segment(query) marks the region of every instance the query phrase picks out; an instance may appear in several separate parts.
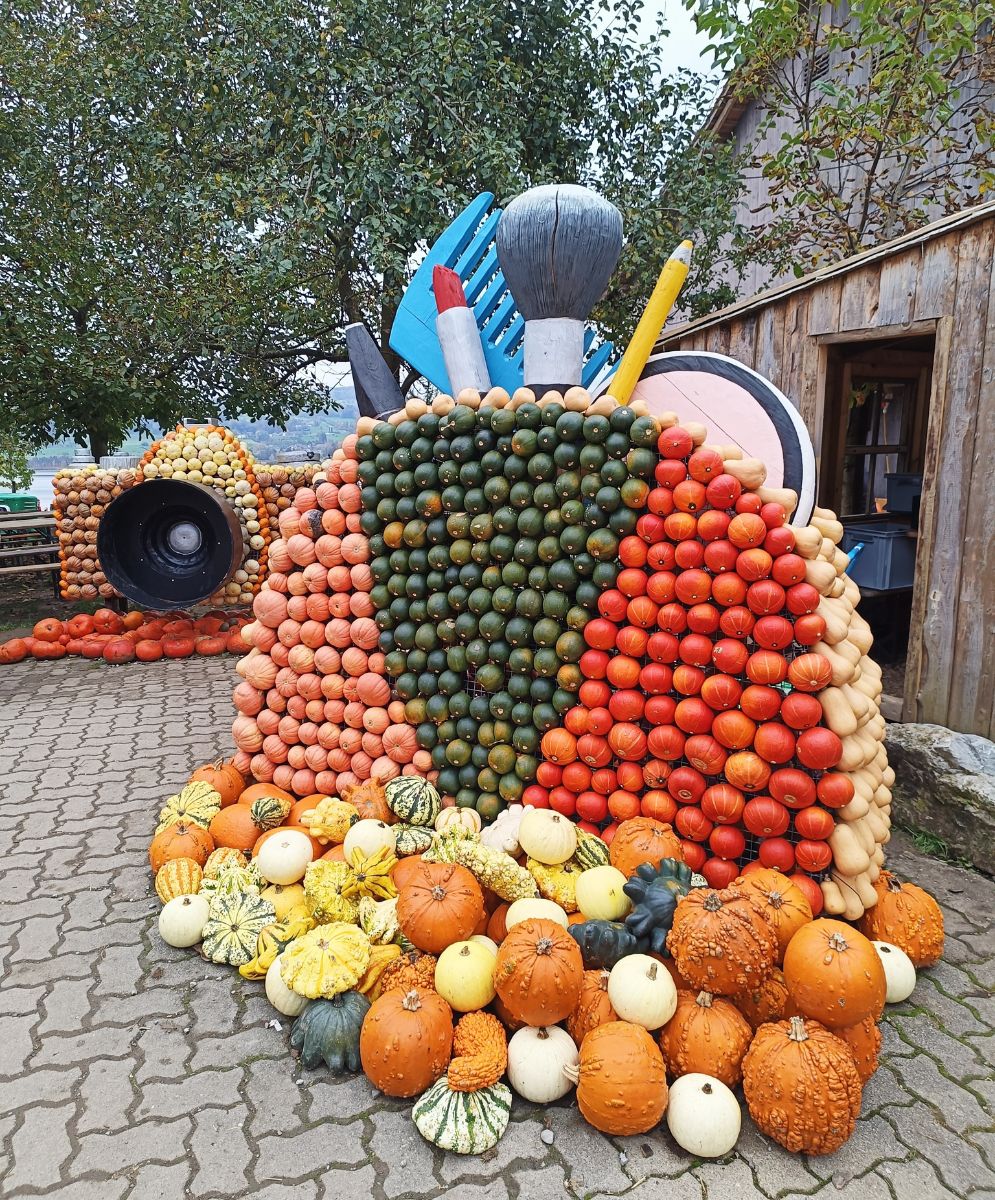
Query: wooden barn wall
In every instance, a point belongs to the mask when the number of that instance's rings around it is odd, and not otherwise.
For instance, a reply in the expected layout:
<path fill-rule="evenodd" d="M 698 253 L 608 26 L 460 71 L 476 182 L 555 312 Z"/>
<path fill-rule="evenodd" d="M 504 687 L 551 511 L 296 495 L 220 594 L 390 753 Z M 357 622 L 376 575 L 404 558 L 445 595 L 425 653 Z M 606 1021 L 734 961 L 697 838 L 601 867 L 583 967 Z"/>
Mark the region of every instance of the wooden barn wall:
<path fill-rule="evenodd" d="M 821 454 L 825 399 L 827 347 L 831 342 L 893 336 L 902 332 L 935 332 L 936 342 L 905 702 L 905 720 L 933 722 L 995 738 L 995 343 L 995 221 L 990 219 L 938 236 L 929 242 L 827 280 L 714 325 L 668 341 L 666 348 L 707 350 L 731 355 L 765 375 L 797 405 L 812 435 L 817 457 Z"/>

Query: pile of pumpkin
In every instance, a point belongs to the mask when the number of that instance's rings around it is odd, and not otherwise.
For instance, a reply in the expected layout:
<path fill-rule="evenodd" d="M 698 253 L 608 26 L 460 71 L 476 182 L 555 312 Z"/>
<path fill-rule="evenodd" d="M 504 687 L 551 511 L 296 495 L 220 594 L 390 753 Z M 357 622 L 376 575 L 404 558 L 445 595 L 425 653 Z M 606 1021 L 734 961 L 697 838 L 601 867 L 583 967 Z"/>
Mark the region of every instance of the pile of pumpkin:
<path fill-rule="evenodd" d="M 335 1074 L 361 1071 L 385 1095 L 415 1099 L 411 1116 L 423 1137 L 445 1150 L 477 1155 L 497 1143 L 508 1124 L 513 1094 L 544 1106 L 574 1091 L 583 1118 L 606 1135 L 642 1134 L 666 1121 L 677 1144 L 695 1157 L 720 1157 L 734 1147 L 742 1125 L 738 1086 L 756 1127 L 790 1151 L 824 1155 L 838 1149 L 854 1130 L 864 1084 L 877 1067 L 883 1005 L 910 995 L 918 968 L 936 962 L 943 951 L 943 915 L 930 895 L 883 872 L 875 883 L 876 901 L 857 926 L 814 916 L 803 891 L 778 871 L 751 864 L 729 887 L 713 889 L 690 871 L 671 826 L 643 816 L 620 822 L 608 844 L 554 811 L 513 804 L 486 830 L 471 808 L 444 807 L 432 783 L 414 775 L 357 783 L 340 798 L 316 795 L 298 801 L 269 784 L 249 785 L 229 762 L 201 768 L 165 806 L 150 851 L 163 939 L 172 946 L 199 946 L 205 959 L 238 967 L 244 978 L 262 980 L 276 1011 L 294 1019 L 290 1042 L 308 1068 L 324 1063 Z"/>
<path fill-rule="evenodd" d="M 214 656 L 226 653 L 243 654 L 245 647 L 241 632 L 248 619 L 243 612 L 215 609 L 196 617 L 181 609 L 160 614 L 135 610 L 122 614 L 103 607 L 92 614 L 80 613 L 66 620 L 50 617 L 37 621 L 30 636 L 10 638 L 0 645 L 0 664 L 20 662 L 28 658 L 47 660 L 73 656 L 104 661 L 116 665 L 137 661 L 152 662 L 167 658 L 187 658 L 193 656 Z"/>
<path fill-rule="evenodd" d="M 213 425 L 188 427 L 180 425 L 174 431 L 155 442 L 142 458 L 138 471 L 143 479 L 161 478 L 197 483 L 217 489 L 234 508 L 239 519 L 243 542 L 242 561 L 232 578 L 209 602 L 216 604 L 249 604 L 261 585 L 266 572 L 270 527 L 269 513 L 256 477 L 253 457 L 233 432 Z"/>
<path fill-rule="evenodd" d="M 239 771 L 302 797 L 317 793 L 333 796 L 376 774 L 382 781 L 400 773 L 425 775 L 432 766 L 430 753 L 418 747 L 414 728 L 405 721 L 405 705 L 391 695 L 371 593 L 370 543 L 361 526 L 361 492 L 355 435 L 350 435 L 313 479 L 314 487 L 297 487 L 291 504 L 279 511 L 278 534 L 269 547 L 269 575 L 253 603 L 253 617 L 242 633 L 250 650 L 235 668 L 243 681 L 234 688 L 233 700 L 238 713 L 231 727 L 237 751 L 234 762 Z"/>
<path fill-rule="evenodd" d="M 108 471 L 92 466 L 81 469 L 67 468 L 54 475 L 52 511 L 56 524 L 60 561 L 60 596 L 67 601 L 94 601 L 98 596 L 112 598 L 116 593 L 101 569 L 97 553 L 97 532 L 102 515 L 114 498 L 141 481 L 135 470 Z"/>

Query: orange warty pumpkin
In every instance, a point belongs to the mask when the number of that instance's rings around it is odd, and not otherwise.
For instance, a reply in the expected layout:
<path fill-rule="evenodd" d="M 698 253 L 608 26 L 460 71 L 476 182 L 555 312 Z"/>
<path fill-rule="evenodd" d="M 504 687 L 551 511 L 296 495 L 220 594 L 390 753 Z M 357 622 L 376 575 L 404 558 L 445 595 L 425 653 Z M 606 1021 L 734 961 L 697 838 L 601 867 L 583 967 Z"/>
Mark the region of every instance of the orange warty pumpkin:
<path fill-rule="evenodd" d="M 494 974 L 494 983 L 498 995 L 513 1016 L 528 1025 L 542 1026 L 555 1024 L 569 1016 L 576 1007 L 582 989 L 584 973 L 582 956 L 576 941 L 556 922 L 543 919 L 530 919 L 513 926 L 499 947 Z"/>
<path fill-rule="evenodd" d="M 391 878 L 399 891 L 412 880 L 418 868 L 422 862 L 422 855 L 418 854 L 400 858 L 391 871 Z"/>
<path fill-rule="evenodd" d="M 256 783 L 244 789 L 238 796 L 238 803 L 245 805 L 250 805 L 260 798 L 274 798 L 286 801 L 292 806 L 298 802 L 298 797 L 270 783 Z M 309 798 L 313 801 L 312 807 L 324 797 L 320 795 L 315 795 Z"/>
<path fill-rule="evenodd" d="M 155 835 L 149 847 L 149 859 L 153 874 L 157 873 L 161 866 L 166 862 L 177 858 L 188 857 L 196 861 L 199 866 L 203 867 L 209 855 L 215 848 L 214 840 L 207 830 L 193 824 L 178 822 Z"/>
<path fill-rule="evenodd" d="M 511 904 L 504 902 L 497 906 L 489 916 L 485 933 L 494 941 L 499 944 L 503 941 L 507 933 L 505 918 Z"/>
<path fill-rule="evenodd" d="M 876 1020 L 883 1011 L 886 993 L 886 981 L 883 967 L 873 944 L 861 933 L 846 923 L 825 917 L 806 924 L 794 935 L 784 956 L 783 971 L 791 1000 L 805 1016 L 833 1029 L 854 1025 L 870 1015 Z"/>
<path fill-rule="evenodd" d="M 374 1086 L 387 1095 L 406 1098 L 420 1094 L 440 1078 L 448 1066 L 452 1050 L 453 1026 L 451 1009 L 438 993 L 426 988 L 412 988 L 407 991 L 392 989 L 381 995 L 371 1006 L 364 1019 L 360 1036 L 360 1054 L 363 1071 Z"/>
<path fill-rule="evenodd" d="M 780 1020 L 787 1015 L 788 990 L 781 969 L 776 967 L 767 979 L 753 987 L 750 991 L 731 997 L 732 1001 L 743 1015 L 754 1031 L 763 1024 Z"/>
<path fill-rule="evenodd" d="M 397 904 L 397 917 L 402 932 L 417 948 L 437 955 L 454 942 L 465 939 L 472 934 L 484 912 L 483 893 L 475 877 L 465 868 L 459 865 L 428 863 L 422 861 L 400 889 Z"/>
<path fill-rule="evenodd" d="M 747 991 L 770 975 L 777 961 L 777 941 L 773 930 L 763 913 L 750 896 L 735 887 L 721 890 L 694 889 L 678 903 L 667 944 L 680 972 L 694 988 L 724 995 L 734 995 Z"/>
<path fill-rule="evenodd" d="M 678 991 L 677 1009 L 658 1036 L 667 1071 L 674 1077 L 692 1073 L 701 1073 L 717 1078 L 731 1088 L 739 1083 L 742 1076 L 742 1060 L 753 1038 L 753 1031 L 745 1018 L 731 1001 L 706 992 Z"/>
<path fill-rule="evenodd" d="M 776 869 L 762 868 L 735 880 L 732 886 L 739 888 L 751 896 L 764 913 L 773 929 L 778 942 L 778 962 L 782 959 L 787 946 L 795 932 L 813 919 L 812 910 L 807 898 L 800 888 Z"/>
<path fill-rule="evenodd" d="M 646 1133 L 659 1123 L 666 1109 L 669 1096 L 663 1057 L 652 1037 L 643 1027 L 628 1022 L 614 1021 L 593 1029 L 583 1040 L 578 1064 L 576 1097 L 581 1114 L 589 1124 L 609 1135 L 624 1136 Z"/>
<path fill-rule="evenodd" d="M 790 1151 L 817 1155 L 830 1154 L 844 1144 L 854 1130 L 861 1103 L 862 1087 L 850 1046 L 816 1022 L 793 1017 L 786 1021 L 764 1025 L 758 1030 L 743 1062 L 743 1088 L 751 1117 L 761 1131 Z"/>
<path fill-rule="evenodd" d="M 245 779 L 229 760 L 218 759 L 213 763 L 198 768 L 190 775 L 190 782 L 201 781 L 208 783 L 220 795 L 222 808 L 236 802 L 245 789 Z"/>
<path fill-rule="evenodd" d="M 643 862 L 658 865 L 663 858 L 671 858 L 683 862 L 683 854 L 680 841 L 669 825 L 648 817 L 636 817 L 624 821 L 620 824 L 610 845 L 610 863 L 628 877 L 632 875 Z"/>
<path fill-rule="evenodd" d="M 585 971 L 580 994 L 576 1007 L 567 1019 L 567 1030 L 579 1048 L 588 1033 L 601 1026 L 619 1019 L 608 997 L 607 988 L 610 971 L 603 969 Z"/>
<path fill-rule="evenodd" d="M 897 946 L 905 952 L 917 968 L 933 965 L 941 958 L 944 944 L 944 923 L 942 910 L 933 897 L 923 889 L 914 884 L 900 881 L 890 872 L 882 871 L 873 886 L 878 896 L 877 904 L 866 910 L 859 923 L 860 930 L 871 940 L 884 941 Z"/>
<path fill-rule="evenodd" d="M 850 1048 L 862 1083 L 866 1083 L 877 1069 L 882 1039 L 881 1030 L 874 1018 L 869 1016 L 855 1025 L 834 1030 L 835 1035 L 844 1041 Z"/>
<path fill-rule="evenodd" d="M 387 805 L 385 792 L 382 784 L 377 778 L 370 778 L 359 783 L 348 785 L 341 789 L 340 797 L 356 809 L 360 819 L 373 819 L 389 824 L 395 823 L 398 818 Z"/>

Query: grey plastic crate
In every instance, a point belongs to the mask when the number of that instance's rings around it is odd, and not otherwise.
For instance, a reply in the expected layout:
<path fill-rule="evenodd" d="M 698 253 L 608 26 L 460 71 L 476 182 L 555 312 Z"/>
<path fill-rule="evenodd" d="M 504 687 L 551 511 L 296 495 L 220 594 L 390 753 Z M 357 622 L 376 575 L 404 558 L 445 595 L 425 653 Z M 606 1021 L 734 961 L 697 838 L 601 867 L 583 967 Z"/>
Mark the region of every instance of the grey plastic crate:
<path fill-rule="evenodd" d="M 877 590 L 896 590 L 912 586 L 915 566 L 916 541 L 908 536 L 909 525 L 893 522 L 846 525 L 842 545 L 843 550 L 848 552 L 862 542 L 863 548 L 849 569 L 848 574 L 861 587 Z"/>

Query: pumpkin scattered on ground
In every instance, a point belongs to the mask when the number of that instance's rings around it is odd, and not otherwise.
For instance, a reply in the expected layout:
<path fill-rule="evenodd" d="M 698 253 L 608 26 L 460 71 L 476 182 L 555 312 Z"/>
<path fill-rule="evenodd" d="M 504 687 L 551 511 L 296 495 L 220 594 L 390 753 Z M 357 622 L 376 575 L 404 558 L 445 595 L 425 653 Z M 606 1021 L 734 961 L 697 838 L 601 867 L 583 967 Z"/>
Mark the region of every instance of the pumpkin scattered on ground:
<path fill-rule="evenodd" d="M 360 1038 L 360 1050 L 363 1070 L 374 1086 L 389 1096 L 408 1097 L 419 1095 L 434 1083 L 446 1071 L 452 1054 L 453 1032 L 452 1013 L 447 1003 L 433 990 L 412 987 L 409 991 L 392 989 L 383 993 L 372 1005 L 364 1020 Z"/>
<path fill-rule="evenodd" d="M 664 1062 L 659 1048 L 644 1027 L 621 1021 L 603 1025 L 587 1034 L 580 1048 L 579 1065 L 570 1072 L 575 1079 L 578 1105 L 585 1120 L 604 1133 L 621 1136 L 646 1133 L 660 1122 L 667 1106 L 668 1092 Z"/>

